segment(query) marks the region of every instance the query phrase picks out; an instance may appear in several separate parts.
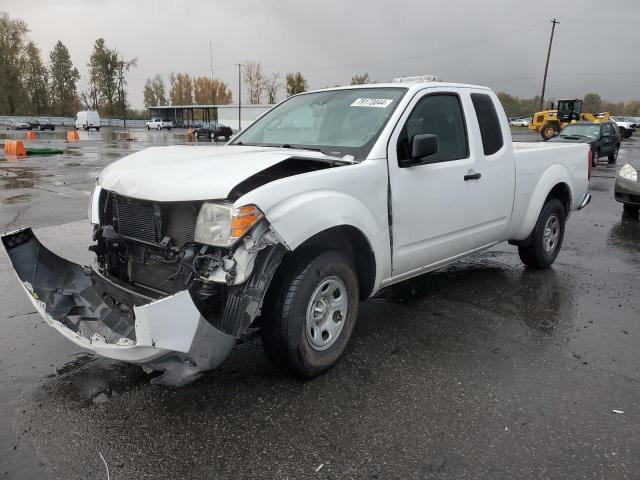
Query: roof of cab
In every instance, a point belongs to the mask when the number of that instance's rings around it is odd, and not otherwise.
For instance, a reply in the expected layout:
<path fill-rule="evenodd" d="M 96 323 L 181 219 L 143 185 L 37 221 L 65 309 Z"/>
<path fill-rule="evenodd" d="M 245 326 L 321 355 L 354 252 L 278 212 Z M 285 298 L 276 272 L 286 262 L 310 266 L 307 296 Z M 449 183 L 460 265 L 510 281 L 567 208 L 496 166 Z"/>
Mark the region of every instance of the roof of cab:
<path fill-rule="evenodd" d="M 445 82 L 400 82 L 396 83 L 378 83 L 372 84 L 352 85 L 336 87 L 332 87 L 315 90 L 313 92 L 362 88 L 404 88 L 411 91 L 415 91 L 427 88 L 465 88 L 480 89 L 490 91 L 489 87 L 477 85 Z"/>

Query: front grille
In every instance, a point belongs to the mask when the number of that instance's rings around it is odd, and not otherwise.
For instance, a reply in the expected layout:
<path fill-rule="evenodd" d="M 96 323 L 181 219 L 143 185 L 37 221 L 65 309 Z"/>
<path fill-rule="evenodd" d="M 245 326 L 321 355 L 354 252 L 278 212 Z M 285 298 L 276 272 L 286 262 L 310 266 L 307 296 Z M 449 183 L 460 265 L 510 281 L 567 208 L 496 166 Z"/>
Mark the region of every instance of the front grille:
<path fill-rule="evenodd" d="M 189 274 L 189 271 L 185 269 L 179 270 L 177 263 L 164 263 L 160 257 L 155 255 L 146 256 L 140 255 L 141 249 L 135 249 L 133 254 L 129 258 L 129 278 L 130 282 L 136 284 L 169 294 L 173 294 L 185 289 Z"/>
<path fill-rule="evenodd" d="M 199 210 L 197 205 L 190 203 L 175 203 L 167 206 L 162 217 L 166 219 L 166 227 L 164 235 L 173 239 L 173 245 L 180 248 L 186 243 L 194 241 L 194 235 L 197 218 Z"/>
<path fill-rule="evenodd" d="M 152 202 L 147 202 L 114 195 L 112 201 L 112 207 L 115 223 L 114 227 L 118 234 L 138 239 L 149 242 L 156 242 L 158 239 L 154 210 L 154 206 Z"/>

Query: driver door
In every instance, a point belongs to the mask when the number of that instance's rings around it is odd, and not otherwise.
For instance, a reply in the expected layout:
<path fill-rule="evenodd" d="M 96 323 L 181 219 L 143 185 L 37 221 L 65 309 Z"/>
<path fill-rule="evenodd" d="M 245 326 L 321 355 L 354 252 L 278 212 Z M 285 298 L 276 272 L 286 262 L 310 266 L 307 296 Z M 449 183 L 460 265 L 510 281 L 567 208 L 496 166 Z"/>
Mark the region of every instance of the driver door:
<path fill-rule="evenodd" d="M 507 200 L 512 198 L 512 180 L 511 191 L 490 179 L 503 177 L 505 172 L 498 172 L 493 165 L 494 158 L 483 155 L 482 141 L 479 137 L 476 115 L 469 94 L 430 88 L 416 95 L 397 124 L 388 144 L 388 155 L 391 197 L 392 261 L 392 276 L 401 279 L 438 266 L 465 254 L 492 244 L 504 230 L 506 222 L 504 213 L 497 214 L 489 202 L 496 194 L 487 190 L 504 190 Z M 411 137 L 417 134 L 437 135 L 439 152 L 427 159 L 428 163 L 402 168 L 397 161 L 410 155 Z M 497 155 L 499 163 L 506 161 L 504 146 Z M 504 202 L 510 208 L 512 202 Z"/>

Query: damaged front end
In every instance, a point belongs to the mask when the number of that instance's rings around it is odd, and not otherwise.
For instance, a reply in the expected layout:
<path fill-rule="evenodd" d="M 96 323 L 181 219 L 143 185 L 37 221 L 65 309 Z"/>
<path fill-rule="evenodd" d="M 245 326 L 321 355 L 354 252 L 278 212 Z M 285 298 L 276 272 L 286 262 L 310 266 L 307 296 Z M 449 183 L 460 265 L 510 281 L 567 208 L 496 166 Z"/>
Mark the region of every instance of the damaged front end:
<path fill-rule="evenodd" d="M 260 312 L 263 299 L 270 282 L 286 251 L 285 247 L 263 218 L 232 249 L 200 244 L 193 241 L 195 217 L 200 205 L 185 202 L 164 204 L 137 201 L 99 190 L 96 202 L 100 209 L 100 223 L 95 225 L 93 250 L 97 260 L 91 267 L 84 267 L 61 258 L 44 247 L 29 227 L 2 236 L 2 241 L 19 279 L 35 307 L 47 323 L 78 345 L 103 356 L 140 365 L 147 370 L 164 371 L 153 383 L 181 386 L 197 378 L 204 372 L 217 367 L 227 358 L 238 337 L 242 335 Z"/>

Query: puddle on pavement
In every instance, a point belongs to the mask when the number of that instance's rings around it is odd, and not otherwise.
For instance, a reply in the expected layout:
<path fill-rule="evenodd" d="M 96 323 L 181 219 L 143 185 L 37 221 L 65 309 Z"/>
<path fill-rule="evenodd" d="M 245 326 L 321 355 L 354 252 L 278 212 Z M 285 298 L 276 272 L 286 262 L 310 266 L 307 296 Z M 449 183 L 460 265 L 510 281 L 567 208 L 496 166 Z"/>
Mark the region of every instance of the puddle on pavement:
<path fill-rule="evenodd" d="M 8 197 L 4 199 L 0 199 L 0 203 L 7 204 L 15 204 L 24 203 L 28 201 L 28 200 L 32 198 L 32 194 L 19 194 L 21 195 L 16 195 Z"/>
<path fill-rule="evenodd" d="M 64 400 L 73 404 L 80 408 L 84 408 L 97 403 L 105 403 L 128 391 L 135 389 L 139 385 L 147 385 L 152 376 L 145 373 L 139 366 L 103 358 L 90 353 L 80 353 L 73 359 L 57 369 L 55 374 L 51 374 L 36 394 L 36 396 L 54 397 L 58 400 Z"/>
<path fill-rule="evenodd" d="M 637 216 L 633 216 L 626 214 L 622 214 L 620 222 L 613 225 L 610 231 L 608 239 L 608 244 L 613 246 L 620 247 L 635 254 L 635 261 L 640 263 L 640 220 Z"/>
<path fill-rule="evenodd" d="M 539 336 L 549 336 L 560 330 L 570 329 L 576 316 L 573 307 L 575 293 L 572 289 L 573 282 L 560 279 L 557 273 L 553 268 L 546 270 L 532 270 L 513 263 L 513 255 L 507 256 L 500 252 L 487 252 L 468 260 L 461 261 L 445 269 L 426 274 L 394 286 L 382 292 L 381 296 L 388 298 L 392 302 L 420 308 L 423 300 L 431 299 L 451 300 L 472 305 L 497 314 L 518 319 L 532 332 Z"/>

